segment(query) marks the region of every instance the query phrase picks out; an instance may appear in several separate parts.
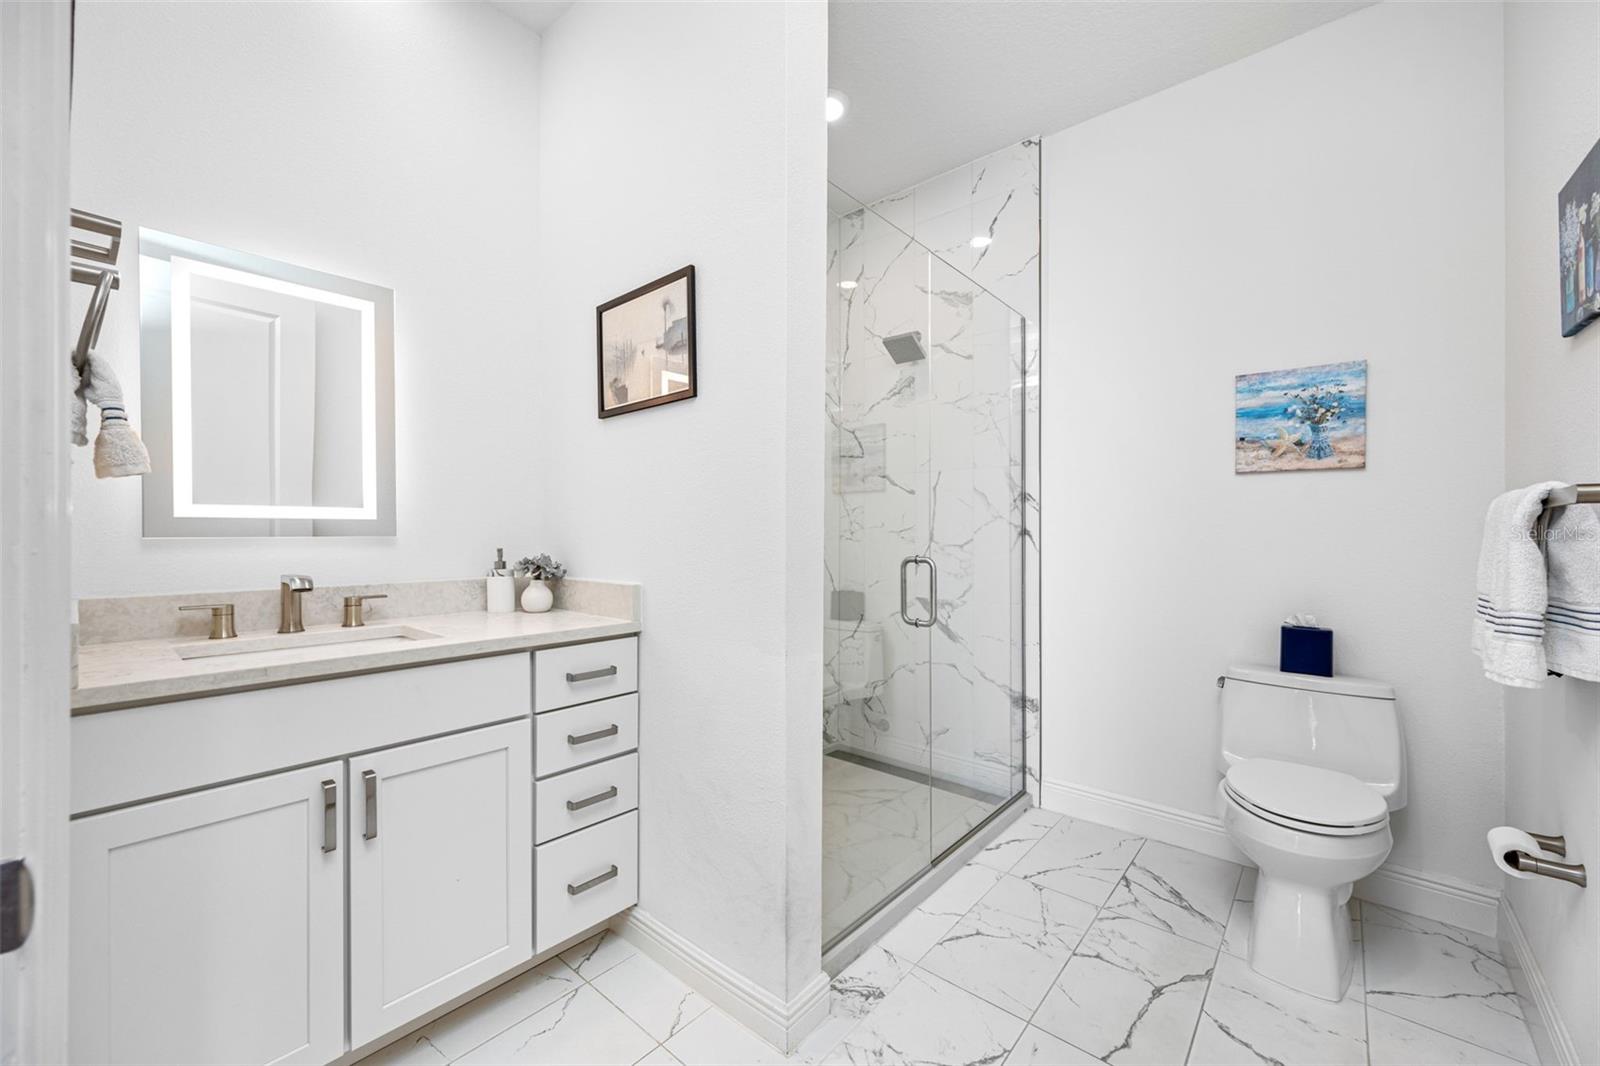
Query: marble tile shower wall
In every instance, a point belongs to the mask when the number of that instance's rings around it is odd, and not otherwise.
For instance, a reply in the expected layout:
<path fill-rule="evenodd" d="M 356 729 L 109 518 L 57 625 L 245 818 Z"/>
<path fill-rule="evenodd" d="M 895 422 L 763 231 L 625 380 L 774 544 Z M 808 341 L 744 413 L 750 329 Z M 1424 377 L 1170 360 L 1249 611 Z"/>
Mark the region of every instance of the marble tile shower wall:
<path fill-rule="evenodd" d="M 855 621 L 832 594 L 827 651 L 827 670 L 839 693 L 824 705 L 824 743 L 918 768 L 989 793 L 1009 795 L 1021 787 L 1019 747 L 1026 743 L 1027 788 L 1036 791 L 1038 723 L 1037 552 L 1038 146 L 1030 140 L 872 205 L 831 219 L 829 239 L 830 318 L 827 386 L 831 487 L 826 503 L 828 592 L 861 593 L 862 617 Z M 932 554 L 940 565 L 937 625 L 915 630 L 899 622 L 901 560 L 912 554 Z M 887 355 L 882 338 L 910 331 L 921 332 L 926 359 L 898 364 Z M 912 613 L 927 613 L 927 597 L 913 595 Z M 874 640 L 881 642 L 881 666 L 871 655 Z M 992 238 L 985 247 L 973 247 L 975 235 Z M 916 575 L 912 587 L 925 590 L 925 575 Z"/>

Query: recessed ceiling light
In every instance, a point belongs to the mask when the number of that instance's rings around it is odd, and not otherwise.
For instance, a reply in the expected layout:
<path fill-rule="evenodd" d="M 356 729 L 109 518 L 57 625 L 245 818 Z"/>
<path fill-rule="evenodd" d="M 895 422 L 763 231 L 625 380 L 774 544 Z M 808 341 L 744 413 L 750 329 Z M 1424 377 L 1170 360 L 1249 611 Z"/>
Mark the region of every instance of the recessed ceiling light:
<path fill-rule="evenodd" d="M 988 247 L 994 239 L 988 235 L 981 234 L 972 237 L 969 243 L 972 248 L 979 249 Z"/>
<path fill-rule="evenodd" d="M 858 282 L 854 280 L 843 280 L 838 283 L 838 287 L 844 290 L 853 290 L 858 286 Z"/>
<path fill-rule="evenodd" d="M 844 115 L 848 105 L 848 98 L 841 92 L 832 89 L 828 94 L 825 105 L 825 118 L 828 123 L 838 122 Z"/>

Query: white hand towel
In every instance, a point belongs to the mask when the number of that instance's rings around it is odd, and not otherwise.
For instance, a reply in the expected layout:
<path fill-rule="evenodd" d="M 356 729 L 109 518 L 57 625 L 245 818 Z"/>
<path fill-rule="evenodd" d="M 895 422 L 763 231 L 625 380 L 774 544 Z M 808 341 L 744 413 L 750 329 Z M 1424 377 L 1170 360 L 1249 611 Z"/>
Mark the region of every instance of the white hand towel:
<path fill-rule="evenodd" d="M 1502 494 L 1489 505 L 1478 566 L 1476 615 L 1471 647 L 1480 656 L 1487 678 L 1507 686 L 1535 688 L 1541 686 L 1547 673 L 1544 639 L 1547 598 L 1545 559 L 1533 534 L 1535 523 L 1551 490 L 1562 482 L 1545 482 Z"/>
<path fill-rule="evenodd" d="M 72 435 L 74 443 L 86 444 L 87 401 L 94 403 L 101 410 L 101 427 L 94 444 L 94 468 L 98 478 L 131 476 L 149 473 L 151 469 L 147 450 L 127 419 L 119 381 L 104 359 L 90 352 L 74 389 L 72 412 Z"/>
<path fill-rule="evenodd" d="M 1549 669 L 1569 677 L 1600 682 L 1600 517 L 1592 506 L 1573 505 L 1558 509 L 1549 525 L 1547 540 L 1548 601 L 1544 645 Z"/>

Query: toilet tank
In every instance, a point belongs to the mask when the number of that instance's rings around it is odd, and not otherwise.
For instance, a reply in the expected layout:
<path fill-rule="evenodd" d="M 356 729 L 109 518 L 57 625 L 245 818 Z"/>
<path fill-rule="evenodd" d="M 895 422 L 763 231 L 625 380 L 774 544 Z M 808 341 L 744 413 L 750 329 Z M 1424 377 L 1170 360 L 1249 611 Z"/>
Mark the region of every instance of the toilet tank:
<path fill-rule="evenodd" d="M 1285 673 L 1262 666 L 1239 666 L 1230 668 L 1221 680 L 1219 770 L 1224 773 L 1234 764 L 1248 758 L 1275 758 L 1343 772 L 1363 781 L 1384 796 L 1391 811 L 1406 806 L 1405 745 L 1392 685 L 1384 682 L 1343 676 L 1327 677 Z"/>
<path fill-rule="evenodd" d="M 849 700 L 863 699 L 870 695 L 874 684 L 884 679 L 882 631 L 878 625 L 861 621 L 829 620 L 827 624 L 826 641 L 830 658 L 831 676 L 838 684 L 842 698 Z"/>

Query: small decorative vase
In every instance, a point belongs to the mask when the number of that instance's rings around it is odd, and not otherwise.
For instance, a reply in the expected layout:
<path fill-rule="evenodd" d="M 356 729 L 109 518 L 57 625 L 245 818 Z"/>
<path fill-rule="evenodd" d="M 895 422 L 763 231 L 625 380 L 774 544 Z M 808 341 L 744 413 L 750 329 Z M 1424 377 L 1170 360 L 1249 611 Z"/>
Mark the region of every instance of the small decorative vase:
<path fill-rule="evenodd" d="M 1332 457 L 1334 453 L 1333 447 L 1327 439 L 1323 425 L 1316 423 L 1308 423 L 1311 435 L 1306 455 L 1311 459 L 1318 460 Z"/>
<path fill-rule="evenodd" d="M 521 604 L 523 611 L 530 613 L 541 613 L 549 611 L 553 604 L 553 594 L 546 581 L 534 579 L 530 581 L 521 594 Z"/>

